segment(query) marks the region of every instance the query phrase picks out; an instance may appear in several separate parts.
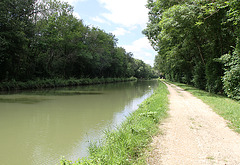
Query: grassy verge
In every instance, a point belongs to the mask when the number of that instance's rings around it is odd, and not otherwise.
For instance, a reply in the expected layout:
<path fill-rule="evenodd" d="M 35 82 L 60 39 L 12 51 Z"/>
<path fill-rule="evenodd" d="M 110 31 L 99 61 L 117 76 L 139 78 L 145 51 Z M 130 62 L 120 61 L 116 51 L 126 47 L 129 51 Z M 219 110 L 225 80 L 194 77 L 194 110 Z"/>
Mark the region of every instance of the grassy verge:
<path fill-rule="evenodd" d="M 228 121 L 229 121 L 228 126 L 233 129 L 237 132 L 240 133 L 240 102 L 231 99 L 220 95 L 212 94 L 208 92 L 201 90 L 198 89 L 188 85 L 179 83 L 171 82 L 172 83 L 182 88 L 187 91 L 188 91 L 200 99 L 207 104 L 218 114 Z"/>
<path fill-rule="evenodd" d="M 66 79 L 57 78 L 53 79 L 42 79 L 32 80 L 24 82 L 21 82 L 13 80 L 6 82 L 4 82 L 0 83 L 0 91 L 5 91 L 23 89 L 33 89 L 50 88 L 59 87 L 72 86 L 85 85 L 98 84 L 109 83 L 118 82 L 133 81 L 137 79 L 133 77 L 130 78 L 96 78 L 92 79 L 88 78 L 79 79 L 71 78 L 66 80 Z"/>
<path fill-rule="evenodd" d="M 146 148 L 152 140 L 152 136 L 156 134 L 159 130 L 158 127 L 159 121 L 167 117 L 168 101 L 167 95 L 168 91 L 166 85 L 160 82 L 159 87 L 155 90 L 154 94 L 143 102 L 136 111 L 129 116 L 116 130 L 106 131 L 105 136 L 101 142 L 100 140 L 100 145 L 92 144 L 89 149 L 90 156 L 88 158 L 84 158 L 74 163 L 70 161 L 64 159 L 60 160 L 62 165 L 67 165 L 74 164 L 72 165 L 87 164 L 125 164 L 123 165 L 132 164 L 146 164 L 144 154 Z"/>

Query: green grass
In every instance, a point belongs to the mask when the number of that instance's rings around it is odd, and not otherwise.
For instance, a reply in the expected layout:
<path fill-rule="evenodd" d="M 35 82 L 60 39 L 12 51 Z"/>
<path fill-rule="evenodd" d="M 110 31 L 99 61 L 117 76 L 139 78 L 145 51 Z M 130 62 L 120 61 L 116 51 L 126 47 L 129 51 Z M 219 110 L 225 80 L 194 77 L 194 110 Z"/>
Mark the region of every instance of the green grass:
<path fill-rule="evenodd" d="M 155 90 L 154 94 L 144 101 L 135 112 L 130 115 L 117 129 L 105 132 L 105 137 L 100 141 L 100 145 L 92 144 L 89 149 L 90 156 L 88 158 L 84 158 L 74 163 L 65 159 L 60 160 L 62 165 L 68 165 L 72 164 L 76 165 L 83 164 L 122 164 L 126 165 L 131 164 L 146 164 L 146 157 L 145 153 L 146 149 L 152 140 L 152 136 L 156 135 L 159 131 L 158 126 L 161 120 L 167 117 L 168 103 L 168 97 L 167 99 L 168 91 L 166 85 L 160 82 L 159 87 Z"/>
<path fill-rule="evenodd" d="M 228 126 L 233 129 L 237 132 L 240 133 L 240 102 L 235 100 L 233 100 L 224 96 L 213 94 L 196 88 L 188 85 L 179 83 L 171 82 L 172 83 L 178 86 L 191 93 L 195 96 L 200 99 L 207 104 L 218 114 L 228 121 L 229 121 Z"/>

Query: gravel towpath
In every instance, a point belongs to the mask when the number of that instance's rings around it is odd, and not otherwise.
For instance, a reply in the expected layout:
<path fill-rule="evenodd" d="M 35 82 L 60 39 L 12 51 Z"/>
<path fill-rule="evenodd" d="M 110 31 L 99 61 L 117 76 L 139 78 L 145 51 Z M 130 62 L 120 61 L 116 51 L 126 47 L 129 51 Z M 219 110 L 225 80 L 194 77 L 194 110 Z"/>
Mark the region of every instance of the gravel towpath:
<path fill-rule="evenodd" d="M 153 149 L 150 153 L 147 161 L 149 165 L 155 165 L 159 164 L 166 165 L 214 165 L 212 164 L 221 165 L 240 165 L 240 135 L 231 130 L 227 125 L 227 122 L 221 117 L 211 110 L 211 108 L 200 100 L 195 97 L 188 92 L 172 84 L 167 86 L 170 93 L 169 96 L 169 118 L 167 119 L 159 126 L 163 133 L 160 135 L 153 138 L 152 144 Z"/>

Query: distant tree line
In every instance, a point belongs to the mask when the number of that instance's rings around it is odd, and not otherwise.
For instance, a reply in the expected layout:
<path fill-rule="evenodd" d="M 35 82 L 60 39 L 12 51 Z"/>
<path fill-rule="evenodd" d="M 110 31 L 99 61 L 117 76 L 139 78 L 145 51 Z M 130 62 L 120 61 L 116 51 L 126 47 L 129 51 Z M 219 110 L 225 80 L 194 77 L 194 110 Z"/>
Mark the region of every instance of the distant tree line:
<path fill-rule="evenodd" d="M 134 76 L 138 78 L 146 78 L 153 77 L 155 73 L 151 67 L 140 60 L 133 58 L 133 54 L 125 51 L 123 47 L 117 47 L 117 38 L 113 35 L 95 27 L 84 25 L 82 21 L 73 16 L 73 7 L 67 3 L 54 0 L 0 0 L 0 83 L 12 80 L 20 81 L 24 81 L 36 79 L 53 78 L 57 77 L 66 79 L 71 78 L 119 77 L 129 77 Z"/>
<path fill-rule="evenodd" d="M 155 67 L 170 80 L 177 81 L 189 84 L 193 84 L 196 87 L 215 93 L 224 93 L 235 99 L 240 99 L 240 0 L 186 0 L 182 1 L 178 0 L 148 0 L 147 8 L 149 9 L 149 22 L 146 29 L 143 32 L 150 40 L 154 49 L 159 52 L 155 59 Z"/>

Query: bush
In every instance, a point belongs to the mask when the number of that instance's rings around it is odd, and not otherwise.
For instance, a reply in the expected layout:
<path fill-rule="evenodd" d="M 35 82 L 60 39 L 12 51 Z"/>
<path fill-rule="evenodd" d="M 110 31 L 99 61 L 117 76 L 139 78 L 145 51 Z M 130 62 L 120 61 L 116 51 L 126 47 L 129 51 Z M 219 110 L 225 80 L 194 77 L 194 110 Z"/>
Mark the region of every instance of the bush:
<path fill-rule="evenodd" d="M 193 75 L 193 79 L 192 81 L 195 87 L 200 89 L 204 90 L 206 86 L 206 82 L 205 75 L 206 77 L 205 73 L 205 69 L 204 65 L 200 62 L 194 67 Z"/>
<path fill-rule="evenodd" d="M 240 44 L 238 44 L 234 51 L 232 55 L 228 54 L 225 55 L 221 57 L 222 62 L 223 62 L 225 67 L 225 71 L 224 75 L 222 79 L 224 86 L 224 90 L 228 97 L 238 100 L 240 100 Z"/>
<path fill-rule="evenodd" d="M 206 87 L 207 91 L 211 92 L 212 93 L 216 93 L 221 92 L 223 88 L 223 84 L 221 80 L 221 77 L 223 74 L 222 64 L 218 62 L 218 61 L 214 59 L 211 59 L 207 61 L 205 70 L 206 78 Z"/>

